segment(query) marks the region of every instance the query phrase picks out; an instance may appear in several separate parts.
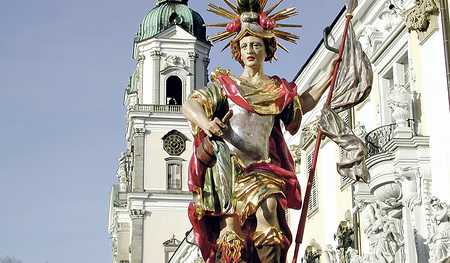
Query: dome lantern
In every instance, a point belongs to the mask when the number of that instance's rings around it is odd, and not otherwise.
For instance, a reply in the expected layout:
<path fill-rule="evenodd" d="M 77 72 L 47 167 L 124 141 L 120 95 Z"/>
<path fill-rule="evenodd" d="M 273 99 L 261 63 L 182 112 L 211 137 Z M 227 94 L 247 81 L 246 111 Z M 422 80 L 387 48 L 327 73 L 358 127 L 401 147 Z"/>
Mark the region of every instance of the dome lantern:
<path fill-rule="evenodd" d="M 206 37 L 206 30 L 203 25 L 204 21 L 200 14 L 187 6 L 188 0 L 157 0 L 156 7 L 149 11 L 144 18 L 140 28 L 140 32 L 139 37 L 135 40 L 138 42 L 151 38 L 165 30 L 175 25 L 179 26 L 201 41 L 207 42 Z"/>

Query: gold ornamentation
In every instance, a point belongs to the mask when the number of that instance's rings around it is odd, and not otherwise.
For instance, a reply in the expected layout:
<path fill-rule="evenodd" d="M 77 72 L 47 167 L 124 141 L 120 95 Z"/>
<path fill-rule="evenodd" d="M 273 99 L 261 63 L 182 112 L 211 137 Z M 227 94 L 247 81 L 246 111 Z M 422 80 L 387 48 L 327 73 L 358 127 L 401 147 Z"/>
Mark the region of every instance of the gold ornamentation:
<path fill-rule="evenodd" d="M 245 174 L 238 180 L 235 190 L 236 202 L 236 214 L 239 215 L 239 219 L 240 225 L 243 225 L 249 216 L 256 213 L 256 211 L 262 201 L 273 195 L 278 195 L 284 198 L 285 182 L 281 179 L 277 178 L 274 174 L 263 170 L 254 170 Z"/>
<path fill-rule="evenodd" d="M 283 240 L 283 232 L 275 227 L 271 227 L 263 231 L 257 231 L 252 235 L 252 239 L 254 242 L 255 247 L 271 245 L 281 245 Z"/>
<path fill-rule="evenodd" d="M 207 38 L 213 42 L 213 44 L 237 35 L 237 37 L 232 41 L 237 41 L 247 33 L 261 37 L 268 38 L 275 37 L 296 44 L 299 36 L 284 31 L 261 27 L 264 23 L 261 24 L 262 19 L 266 20 L 266 18 L 260 18 L 266 15 L 268 20 L 279 21 L 298 15 L 298 12 L 295 12 L 296 7 L 287 8 L 277 12 L 274 14 L 270 14 L 285 0 L 279 0 L 276 4 L 264 11 L 269 0 L 260 0 L 261 12 L 259 13 L 254 13 L 257 17 L 248 21 L 248 17 L 252 12 L 247 11 L 240 13 L 239 8 L 228 0 L 223 0 L 228 7 L 231 8 L 231 11 L 213 4 L 209 3 L 207 11 L 211 12 L 219 16 L 242 23 L 240 28 L 240 32 L 232 31 L 228 30 L 229 23 L 206 24 L 203 26 L 212 27 L 225 27 L 228 29 Z M 297 27 L 301 27 L 301 25 L 286 24 L 276 24 L 275 28 Z M 277 43 L 280 47 L 287 52 L 289 52 L 289 50 L 281 44 Z M 231 44 L 227 44 L 222 50 L 226 49 Z M 254 30 L 257 26 L 261 29 Z"/>
<path fill-rule="evenodd" d="M 215 82 L 219 79 L 216 79 L 220 76 L 227 75 L 231 75 L 230 70 L 223 69 L 219 67 L 217 67 L 212 71 L 211 75 L 211 79 L 214 83 Z"/>
<path fill-rule="evenodd" d="M 232 259 L 233 261 L 234 262 L 238 262 L 241 257 L 241 250 L 246 247 L 245 246 L 245 240 L 241 237 L 234 231 L 230 229 L 223 235 L 217 240 L 217 252 L 222 253 L 222 258 L 227 262 L 231 262 Z"/>
<path fill-rule="evenodd" d="M 193 195 L 193 199 L 195 210 L 195 215 L 198 220 L 200 220 L 205 214 L 204 206 L 203 204 L 203 200 L 202 195 L 203 197 L 203 192 L 201 188 L 200 189 L 199 187 L 192 190 Z"/>

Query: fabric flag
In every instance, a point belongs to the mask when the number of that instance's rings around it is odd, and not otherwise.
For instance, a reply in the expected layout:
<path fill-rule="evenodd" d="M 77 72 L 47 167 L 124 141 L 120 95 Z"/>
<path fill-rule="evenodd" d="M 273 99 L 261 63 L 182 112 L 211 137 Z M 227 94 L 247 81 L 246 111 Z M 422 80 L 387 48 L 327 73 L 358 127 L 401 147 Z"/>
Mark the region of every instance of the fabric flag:
<path fill-rule="evenodd" d="M 352 107 L 363 101 L 370 93 L 373 79 L 373 75 L 370 61 L 365 53 L 362 49 L 361 44 L 355 38 L 355 34 L 353 30 L 351 22 L 350 22 L 343 54 L 337 75 L 336 82 L 331 104 L 331 108 L 337 112 L 339 112 Z"/>
<path fill-rule="evenodd" d="M 338 172 L 341 176 L 345 176 L 355 180 L 362 179 L 365 183 L 370 183 L 370 176 L 366 165 L 364 159 L 367 154 L 367 149 L 364 142 L 355 135 L 345 122 L 341 119 L 337 113 L 353 107 L 367 98 L 370 93 L 373 79 L 373 74 L 370 61 L 365 53 L 362 49 L 361 44 L 356 40 L 354 32 L 350 21 L 349 25 L 344 50 L 336 79 L 336 82 L 331 103 L 331 107 L 325 105 L 323 109 L 319 126 L 325 135 L 338 144 L 342 151 L 340 162 L 336 164 Z M 356 8 L 357 1 L 353 0 L 347 1 L 347 7 L 350 13 Z"/>
<path fill-rule="evenodd" d="M 340 161 L 337 165 L 338 172 L 341 176 L 345 176 L 354 180 L 362 179 L 366 183 L 370 183 L 370 176 L 364 159 L 367 154 L 367 149 L 364 142 L 354 134 L 345 122 L 335 111 L 331 110 L 329 106 L 325 104 L 322 110 L 322 115 L 319 122 L 319 126 L 323 133 L 337 144 L 342 150 Z"/>

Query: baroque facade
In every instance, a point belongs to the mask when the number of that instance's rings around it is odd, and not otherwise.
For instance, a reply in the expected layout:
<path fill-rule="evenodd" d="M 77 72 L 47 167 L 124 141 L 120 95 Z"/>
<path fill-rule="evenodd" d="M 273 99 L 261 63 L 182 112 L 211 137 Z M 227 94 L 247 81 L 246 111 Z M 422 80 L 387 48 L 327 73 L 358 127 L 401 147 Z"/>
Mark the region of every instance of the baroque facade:
<path fill-rule="evenodd" d="M 211 46 L 207 40 L 202 17 L 187 6 L 187 0 L 157 0 L 155 8 L 151 9 L 145 17 L 134 40 L 133 57 L 136 61 L 136 68 L 131 77 L 125 93 L 124 104 L 127 109 L 126 118 L 127 122 L 125 135 L 128 149 L 120 156 L 117 174 L 119 184 L 112 187 L 111 192 L 108 230 L 112 237 L 113 263 L 168 262 L 173 253 L 185 237 L 190 225 L 186 212 L 192 196 L 187 187 L 187 173 L 192 145 L 192 139 L 185 119 L 181 112 L 181 105 L 196 86 L 203 87 L 207 81 L 207 67 L 209 63 L 209 51 Z"/>
<path fill-rule="evenodd" d="M 310 246 L 302 245 L 304 253 L 303 261 L 309 262 L 450 262 L 450 182 L 450 145 L 449 141 L 450 131 L 449 93 L 446 64 L 448 60 L 445 37 L 448 30 L 448 10 L 440 8 L 442 3 L 436 0 L 392 0 L 388 1 L 360 1 L 352 20 L 356 35 L 371 62 L 375 74 L 371 93 L 367 100 L 350 110 L 341 113 L 341 117 L 352 127 L 355 134 L 366 142 L 368 153 L 366 163 L 372 178 L 370 183 L 348 181 L 338 175 L 335 168 L 341 154 L 338 148 L 327 140 L 322 143 L 315 178 L 305 236 L 305 240 L 314 240 L 315 247 L 326 249 L 312 255 Z M 290 138 L 292 148 L 301 148 L 301 174 L 307 174 L 320 109 L 305 116 L 301 135 Z M 316 81 L 324 66 L 335 55 L 320 44 L 297 76 L 295 81 L 299 87 L 308 87 Z M 341 13 L 332 26 L 331 34 L 326 41 L 337 47 L 343 31 L 345 13 Z M 298 217 L 294 211 L 292 217 Z"/>

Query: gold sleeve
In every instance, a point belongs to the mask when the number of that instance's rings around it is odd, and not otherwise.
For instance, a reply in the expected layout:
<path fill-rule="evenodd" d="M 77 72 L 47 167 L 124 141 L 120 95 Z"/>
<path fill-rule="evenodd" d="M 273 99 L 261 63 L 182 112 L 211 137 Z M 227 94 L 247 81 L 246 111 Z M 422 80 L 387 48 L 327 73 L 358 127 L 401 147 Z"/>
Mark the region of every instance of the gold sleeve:
<path fill-rule="evenodd" d="M 212 119 L 212 118 L 218 110 L 226 101 L 226 96 L 219 83 L 218 82 L 207 85 L 208 86 L 200 90 L 195 90 L 189 95 L 188 99 L 190 99 L 198 101 L 207 115 L 208 119 Z M 189 127 L 194 137 L 197 137 L 202 130 L 194 123 L 188 120 Z"/>

